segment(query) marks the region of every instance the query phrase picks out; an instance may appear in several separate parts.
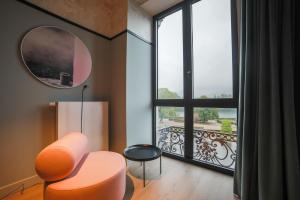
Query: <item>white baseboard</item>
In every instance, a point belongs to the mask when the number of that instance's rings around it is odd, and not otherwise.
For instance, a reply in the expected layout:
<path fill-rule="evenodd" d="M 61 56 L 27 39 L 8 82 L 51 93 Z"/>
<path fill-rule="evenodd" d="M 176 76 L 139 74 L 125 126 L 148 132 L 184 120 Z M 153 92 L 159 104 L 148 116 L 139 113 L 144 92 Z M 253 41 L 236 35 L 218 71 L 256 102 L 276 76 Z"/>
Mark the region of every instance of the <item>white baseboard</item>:
<path fill-rule="evenodd" d="M 20 192 L 22 190 L 22 186 L 24 186 L 24 190 L 25 189 L 39 183 L 43 183 L 43 180 L 41 179 L 36 175 L 29 177 L 15 182 L 4 186 L 0 187 L 0 199 L 4 198 L 5 197 L 9 194 L 14 194 L 12 193 Z"/>

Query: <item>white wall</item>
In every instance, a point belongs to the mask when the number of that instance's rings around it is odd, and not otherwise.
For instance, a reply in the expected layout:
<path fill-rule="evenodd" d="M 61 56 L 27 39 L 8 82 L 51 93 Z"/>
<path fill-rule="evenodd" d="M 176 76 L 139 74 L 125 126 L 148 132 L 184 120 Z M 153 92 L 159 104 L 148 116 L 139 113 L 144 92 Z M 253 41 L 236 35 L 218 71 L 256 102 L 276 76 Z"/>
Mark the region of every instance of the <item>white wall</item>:
<path fill-rule="evenodd" d="M 152 16 L 151 16 L 145 12 L 142 8 L 135 4 L 132 0 L 128 0 L 128 10 L 127 25 L 127 29 L 128 29 L 141 37 L 147 41 L 152 41 Z"/>
<path fill-rule="evenodd" d="M 127 49 L 126 72 L 126 130 L 127 146 L 135 144 L 152 144 L 152 118 L 151 95 L 151 45 L 127 33 Z"/>

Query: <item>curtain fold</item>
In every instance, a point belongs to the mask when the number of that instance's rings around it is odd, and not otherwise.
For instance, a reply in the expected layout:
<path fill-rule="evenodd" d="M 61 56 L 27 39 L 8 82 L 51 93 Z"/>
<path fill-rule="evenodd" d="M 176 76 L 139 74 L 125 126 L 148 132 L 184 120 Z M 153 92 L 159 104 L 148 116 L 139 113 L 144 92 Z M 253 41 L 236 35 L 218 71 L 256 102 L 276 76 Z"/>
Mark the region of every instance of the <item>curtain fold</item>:
<path fill-rule="evenodd" d="M 294 95 L 295 47 L 295 7 L 293 0 L 241 0 L 240 9 L 241 14 L 240 23 L 240 90 L 238 124 L 238 132 L 239 136 L 238 140 L 236 170 L 234 178 L 234 192 L 243 200 L 293 200 L 300 199 L 300 188 L 299 145 L 297 139 Z"/>

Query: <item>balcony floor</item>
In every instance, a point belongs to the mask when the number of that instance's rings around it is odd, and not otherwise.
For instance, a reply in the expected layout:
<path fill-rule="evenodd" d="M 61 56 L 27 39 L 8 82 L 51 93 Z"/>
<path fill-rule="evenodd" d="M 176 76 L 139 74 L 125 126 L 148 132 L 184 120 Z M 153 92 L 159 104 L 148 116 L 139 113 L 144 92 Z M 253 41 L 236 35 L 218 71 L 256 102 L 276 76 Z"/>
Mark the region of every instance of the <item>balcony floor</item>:
<path fill-rule="evenodd" d="M 203 168 L 197 166 L 172 159 L 163 156 L 162 161 L 162 176 L 159 175 L 159 160 L 151 161 L 146 163 L 146 175 L 147 177 L 145 189 L 143 186 L 142 171 L 142 167 L 139 162 L 134 162 L 128 161 L 127 183 L 126 194 L 124 200 L 187 200 L 185 199 L 194 200 L 233 200 L 233 177 L 226 175 Z M 43 186 L 40 184 L 27 189 L 26 189 L 22 195 L 18 193 L 6 199 L 23 200 L 42 200 L 42 190 Z"/>

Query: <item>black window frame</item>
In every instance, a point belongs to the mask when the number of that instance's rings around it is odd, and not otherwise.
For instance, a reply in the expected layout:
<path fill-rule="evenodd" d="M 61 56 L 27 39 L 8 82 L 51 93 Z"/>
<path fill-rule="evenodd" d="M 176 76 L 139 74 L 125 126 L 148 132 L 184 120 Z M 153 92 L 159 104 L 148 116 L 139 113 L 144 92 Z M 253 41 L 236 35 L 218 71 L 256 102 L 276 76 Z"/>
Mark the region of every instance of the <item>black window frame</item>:
<path fill-rule="evenodd" d="M 228 174 L 232 175 L 234 171 L 229 169 L 213 166 L 193 160 L 193 134 L 188 134 L 193 132 L 193 109 L 196 107 L 229 108 L 238 108 L 239 83 L 238 42 L 236 0 L 231 0 L 231 27 L 232 49 L 232 82 L 233 96 L 232 98 L 198 99 L 193 98 L 193 63 L 192 20 L 192 5 L 200 0 L 185 0 L 172 7 L 158 14 L 153 17 L 153 32 L 152 65 L 152 108 L 153 116 L 152 120 L 153 124 L 152 144 L 156 146 L 156 107 L 159 106 L 183 107 L 185 112 L 185 119 L 184 123 L 185 129 L 185 142 L 184 140 L 185 152 L 184 157 L 178 156 L 164 152 L 162 155 L 198 165 Z M 158 34 L 157 23 L 159 20 L 176 12 L 182 10 L 183 43 L 183 84 L 184 94 L 183 99 L 158 99 L 157 97 L 158 87 L 157 70 L 158 66 L 157 61 L 157 32 Z"/>

